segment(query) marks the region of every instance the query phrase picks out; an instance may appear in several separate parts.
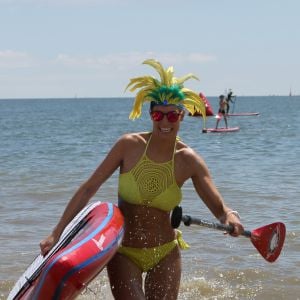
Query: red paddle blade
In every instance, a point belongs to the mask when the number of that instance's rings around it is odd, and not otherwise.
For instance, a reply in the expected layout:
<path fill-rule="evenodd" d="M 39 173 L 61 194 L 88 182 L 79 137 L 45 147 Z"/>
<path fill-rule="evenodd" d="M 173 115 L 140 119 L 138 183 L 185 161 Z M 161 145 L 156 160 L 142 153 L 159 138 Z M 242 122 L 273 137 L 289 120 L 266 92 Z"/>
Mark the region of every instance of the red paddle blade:
<path fill-rule="evenodd" d="M 286 231 L 285 225 L 280 222 L 276 222 L 253 230 L 251 233 L 251 241 L 261 255 L 269 262 L 273 262 L 277 259 L 281 252 L 284 243 Z"/>

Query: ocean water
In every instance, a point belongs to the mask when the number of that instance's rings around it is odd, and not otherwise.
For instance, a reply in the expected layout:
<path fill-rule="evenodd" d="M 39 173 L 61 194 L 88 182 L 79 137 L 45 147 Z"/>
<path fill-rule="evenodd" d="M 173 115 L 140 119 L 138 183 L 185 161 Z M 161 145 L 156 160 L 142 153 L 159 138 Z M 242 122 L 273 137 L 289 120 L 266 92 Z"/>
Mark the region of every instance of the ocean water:
<path fill-rule="evenodd" d="M 202 118 L 186 116 L 182 123 L 179 136 L 205 158 L 215 183 L 229 206 L 239 211 L 246 229 L 252 230 L 270 223 L 280 221 L 286 223 L 287 233 L 282 253 L 276 262 L 270 263 L 264 260 L 247 238 L 224 236 L 222 232 L 197 226 L 185 227 L 181 225 L 185 240 L 191 245 L 191 249 L 182 252 L 183 270 L 179 299 L 300 299 L 300 183 L 300 97 L 238 97 L 233 112 L 259 112 L 258 116 L 229 117 L 229 126 L 240 126 L 240 131 L 226 134 L 202 133 Z M 0 299 L 5 299 L 15 282 L 39 252 L 39 241 L 46 236 L 55 225 L 67 202 L 79 186 L 94 170 L 118 137 L 125 132 L 151 130 L 151 123 L 145 110 L 141 119 L 134 121 L 127 120 L 133 99 L 117 98 L 113 99 L 36 99 L 0 100 Z M 190 181 L 183 186 L 184 199 L 182 205 L 184 213 L 214 221 L 213 216 L 195 193 Z M 112 299 L 105 269 L 81 295 L 78 299 Z M 101 188 L 91 201 L 106 201 L 117 203 L 117 172 Z M 217 98 L 207 97 L 216 112 Z M 215 118 L 211 117 L 207 119 L 207 128 L 215 125 Z"/>

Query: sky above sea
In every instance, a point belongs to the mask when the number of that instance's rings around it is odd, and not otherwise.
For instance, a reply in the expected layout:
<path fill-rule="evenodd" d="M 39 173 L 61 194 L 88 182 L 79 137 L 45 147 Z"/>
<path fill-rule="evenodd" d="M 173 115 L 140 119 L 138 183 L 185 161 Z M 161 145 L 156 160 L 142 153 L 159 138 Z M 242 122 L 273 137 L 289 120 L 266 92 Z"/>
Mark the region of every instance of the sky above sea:
<path fill-rule="evenodd" d="M 179 77 L 191 72 L 198 76 L 200 81 L 192 80 L 187 83 L 187 87 L 200 91 L 209 96 L 216 96 L 231 88 L 239 95 L 249 96 L 262 95 L 288 95 L 290 91 L 294 94 L 300 94 L 298 82 L 300 65 L 299 55 L 300 51 L 299 18 L 300 2 L 296 0 L 255 0 L 248 2 L 236 0 L 215 0 L 211 1 L 197 0 L 180 1 L 176 0 L 153 1 L 135 0 L 0 0 L 0 99 L 13 98 L 107 97 L 127 97 L 133 94 L 124 90 L 131 77 L 156 74 L 153 69 L 141 64 L 145 59 L 152 58 L 158 59 L 165 66 L 174 65 L 175 75 Z"/>

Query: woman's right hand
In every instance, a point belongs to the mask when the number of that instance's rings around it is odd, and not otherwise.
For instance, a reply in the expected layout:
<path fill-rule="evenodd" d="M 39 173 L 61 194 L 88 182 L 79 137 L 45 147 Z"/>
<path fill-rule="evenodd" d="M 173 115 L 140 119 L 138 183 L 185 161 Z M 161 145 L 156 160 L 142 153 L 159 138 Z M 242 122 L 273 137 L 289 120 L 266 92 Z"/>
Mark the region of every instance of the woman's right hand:
<path fill-rule="evenodd" d="M 50 234 L 49 236 L 40 242 L 41 255 L 42 254 L 44 256 L 50 251 L 57 242 L 59 239 L 59 238 L 54 236 L 54 234 Z"/>

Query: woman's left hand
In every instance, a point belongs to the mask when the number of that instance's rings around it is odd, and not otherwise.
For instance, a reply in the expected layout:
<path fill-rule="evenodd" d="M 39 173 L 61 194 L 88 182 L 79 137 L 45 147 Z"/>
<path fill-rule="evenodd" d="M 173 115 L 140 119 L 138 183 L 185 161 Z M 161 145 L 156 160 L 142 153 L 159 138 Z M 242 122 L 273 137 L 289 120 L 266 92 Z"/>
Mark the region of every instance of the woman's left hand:
<path fill-rule="evenodd" d="M 229 224 L 234 227 L 232 228 L 234 229 L 233 232 L 230 233 L 230 235 L 236 237 L 240 235 L 244 232 L 244 228 L 241 222 L 240 223 L 240 218 L 234 214 L 227 214 L 227 216 L 225 220 L 225 224 Z"/>

